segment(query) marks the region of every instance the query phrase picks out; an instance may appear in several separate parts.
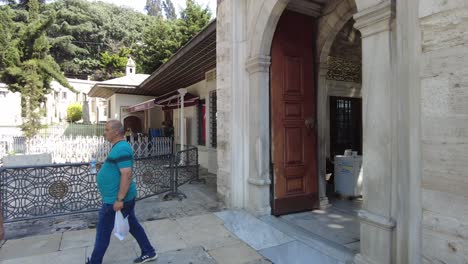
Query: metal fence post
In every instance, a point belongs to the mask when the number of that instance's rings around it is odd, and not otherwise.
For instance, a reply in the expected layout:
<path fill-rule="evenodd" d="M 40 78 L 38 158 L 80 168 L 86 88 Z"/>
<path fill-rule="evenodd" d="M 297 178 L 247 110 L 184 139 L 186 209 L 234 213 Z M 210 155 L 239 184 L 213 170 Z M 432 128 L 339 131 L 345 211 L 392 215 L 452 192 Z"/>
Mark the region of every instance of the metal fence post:
<path fill-rule="evenodd" d="M 172 176 L 171 179 L 172 187 L 170 192 L 165 195 L 164 195 L 163 199 L 166 200 L 171 200 L 175 198 L 181 200 L 185 198 L 186 200 L 187 196 L 186 195 L 178 190 L 178 164 L 177 153 L 176 155 L 172 155 L 171 160 L 171 172 Z"/>
<path fill-rule="evenodd" d="M 0 241 L 3 240 L 4 240 L 4 230 L 3 213 L 3 198 L 2 200 L 0 196 Z"/>
<path fill-rule="evenodd" d="M 199 165 L 200 167 L 198 160 L 199 156 L 198 158 L 199 153 L 198 152 L 198 148 L 194 148 L 193 150 L 195 151 L 195 171 L 196 169 L 194 177 L 189 183 L 191 184 L 194 183 L 201 183 L 206 184 L 206 179 L 200 179 L 199 176 Z"/>
<path fill-rule="evenodd" d="M 1 192 L 0 195 L 0 241 L 3 240 L 4 240 L 4 227 L 3 210 L 3 204 L 4 196 L 3 198 L 4 193 L 1 187 L 0 188 Z M 2 187 L 4 184 L 4 179 L 2 171 L 2 169 L 0 169 L 0 183 Z"/>

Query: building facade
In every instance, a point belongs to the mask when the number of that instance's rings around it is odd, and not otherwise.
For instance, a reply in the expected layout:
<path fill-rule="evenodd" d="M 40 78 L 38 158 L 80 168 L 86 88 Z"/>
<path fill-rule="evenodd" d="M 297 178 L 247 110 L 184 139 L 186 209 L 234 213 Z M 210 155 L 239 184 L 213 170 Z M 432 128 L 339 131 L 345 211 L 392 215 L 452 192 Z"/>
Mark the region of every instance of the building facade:
<path fill-rule="evenodd" d="M 217 41 L 218 193 L 230 207 L 246 209 L 256 214 L 278 214 L 328 206 L 325 189 L 326 159 L 332 157 L 333 144 L 339 150 L 339 142 L 333 142 L 332 105 L 351 97 L 362 98 L 362 131 L 360 136 L 363 160 L 364 204 L 359 214 L 361 222 L 361 251 L 355 258 L 355 263 L 468 263 L 468 212 L 466 149 L 468 108 L 467 92 L 468 50 L 468 2 L 455 0 L 440 1 L 428 0 L 401 1 L 397 0 L 219 0 L 217 15 Z M 336 78 L 336 72 L 360 72 L 355 67 L 360 64 L 362 71 L 361 78 Z M 343 35 L 352 52 L 338 45 Z"/>
<path fill-rule="evenodd" d="M 87 111 L 86 121 L 83 117 L 83 122 L 94 123 L 105 122 L 107 119 L 107 105 L 105 100 L 93 97 L 88 97 L 88 92 L 97 82 L 93 81 L 76 79 L 67 79 L 70 84 L 78 92 L 76 93 L 71 91 L 54 80 L 51 84 L 52 91 L 46 95 L 46 103 L 42 106 L 46 109 L 42 122 L 48 125 L 66 122 L 67 118 L 67 109 L 70 104 L 77 103 L 83 106 L 83 113 Z M 9 91 L 6 84 L 0 84 L 0 104 L 4 106 L 8 109 L 0 119 L 0 125 L 5 129 L 10 128 L 11 131 L 17 131 L 13 134 L 19 133 L 19 126 L 22 124 L 21 109 L 21 97 L 20 93 L 14 93 Z"/>

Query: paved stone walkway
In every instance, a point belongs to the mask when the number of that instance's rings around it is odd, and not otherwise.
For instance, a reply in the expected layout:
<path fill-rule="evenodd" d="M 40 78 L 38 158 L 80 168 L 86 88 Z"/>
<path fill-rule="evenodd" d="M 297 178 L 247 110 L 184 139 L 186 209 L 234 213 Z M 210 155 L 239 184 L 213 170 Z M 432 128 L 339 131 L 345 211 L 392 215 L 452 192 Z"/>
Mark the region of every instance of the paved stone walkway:
<path fill-rule="evenodd" d="M 207 184 L 185 185 L 180 189 L 189 197 L 181 201 L 162 201 L 160 197 L 155 197 L 136 202 L 137 216 L 142 222 L 152 243 L 157 247 L 159 257 L 155 264 L 266 264 L 270 263 L 281 264 L 348 264 L 359 250 L 359 229 L 355 215 L 360 205 L 342 201 L 333 201 L 334 206 L 326 210 L 320 210 L 284 216 L 279 218 L 269 215 L 258 218 L 242 210 L 225 210 L 217 200 L 216 193 L 216 185 L 214 175 L 207 174 L 203 176 L 208 180 Z M 10 238 L 0 247 L 0 264 L 83 264 L 92 251 L 95 237 L 95 229 L 91 228 L 96 220 L 97 212 L 86 216 L 81 215 L 11 224 L 7 225 L 7 234 Z M 130 263 L 140 254 L 139 247 L 131 236 L 122 242 L 113 237 L 103 263 L 114 264 Z"/>
<path fill-rule="evenodd" d="M 202 215 L 172 219 L 166 219 L 146 222 L 143 224 L 151 241 L 156 247 L 160 256 L 156 263 L 187 264 L 231 264 L 248 264 L 271 263 L 225 228 L 222 220 L 210 212 Z M 86 256 L 90 255 L 94 246 L 95 230 L 87 229 L 88 230 L 70 231 L 47 235 L 36 236 L 7 241 L 0 250 L 0 263 L 5 264 L 83 264 Z M 138 245 L 132 237 L 128 237 L 124 241 L 120 241 L 113 237 L 109 248 L 104 259 L 104 263 L 113 264 L 125 264 L 129 263 L 140 254 Z"/>

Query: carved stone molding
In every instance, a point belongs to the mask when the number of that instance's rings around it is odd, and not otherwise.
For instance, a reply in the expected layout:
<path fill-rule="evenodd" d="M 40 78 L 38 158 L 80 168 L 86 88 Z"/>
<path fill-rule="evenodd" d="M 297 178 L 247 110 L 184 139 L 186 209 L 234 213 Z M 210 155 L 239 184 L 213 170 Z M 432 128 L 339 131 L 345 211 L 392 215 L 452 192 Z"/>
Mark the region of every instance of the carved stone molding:
<path fill-rule="evenodd" d="M 377 215 L 366 210 L 360 210 L 358 216 L 359 214 L 360 221 L 374 226 L 384 230 L 390 231 L 395 228 L 396 224 L 395 221 L 389 218 L 378 215 Z"/>
<path fill-rule="evenodd" d="M 368 36 L 382 32 L 391 30 L 392 19 L 394 18 L 395 14 L 395 7 L 391 0 L 388 0 L 375 6 L 366 9 L 354 15 L 355 23 L 354 27 L 360 31 L 363 38 Z"/>
<path fill-rule="evenodd" d="M 246 63 L 246 68 L 250 75 L 251 74 L 259 72 L 268 72 L 270 67 L 271 61 L 271 57 L 269 56 L 258 56 L 260 57 L 256 57 L 248 59 Z"/>

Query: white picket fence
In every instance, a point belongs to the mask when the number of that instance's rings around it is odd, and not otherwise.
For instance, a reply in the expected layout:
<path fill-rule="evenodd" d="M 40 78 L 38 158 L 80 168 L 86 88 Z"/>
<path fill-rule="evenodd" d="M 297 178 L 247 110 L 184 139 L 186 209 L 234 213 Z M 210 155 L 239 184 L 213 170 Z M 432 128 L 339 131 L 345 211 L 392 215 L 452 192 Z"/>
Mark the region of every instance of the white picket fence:
<path fill-rule="evenodd" d="M 36 136 L 30 139 L 22 137 L 4 136 L 0 136 L 0 159 L 7 155 L 14 155 L 19 153 L 24 154 L 51 153 L 53 163 L 64 163 L 89 162 L 93 156 L 99 161 L 104 161 L 111 147 L 110 143 L 106 141 L 104 137 L 88 136 L 58 136 L 52 137 L 40 136 Z M 139 137 L 138 140 L 131 139 L 130 143 L 133 148 L 135 157 L 147 157 L 151 156 L 171 154 L 173 150 L 173 142 L 172 138 L 166 137 L 158 137 L 154 138 L 150 141 L 147 137 Z"/>

